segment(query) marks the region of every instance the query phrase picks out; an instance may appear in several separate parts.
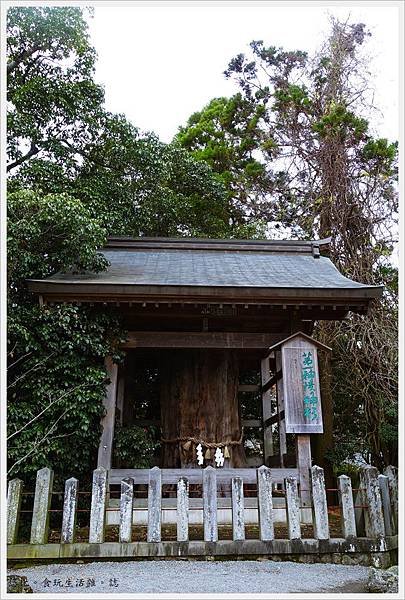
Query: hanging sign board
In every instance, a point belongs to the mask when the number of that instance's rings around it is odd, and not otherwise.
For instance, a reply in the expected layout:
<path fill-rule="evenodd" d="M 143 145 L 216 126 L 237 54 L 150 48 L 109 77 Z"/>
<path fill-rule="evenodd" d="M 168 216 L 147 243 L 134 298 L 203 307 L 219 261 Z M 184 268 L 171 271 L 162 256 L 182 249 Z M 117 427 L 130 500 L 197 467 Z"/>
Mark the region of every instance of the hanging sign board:
<path fill-rule="evenodd" d="M 286 433 L 323 433 L 322 411 L 319 378 L 317 350 L 318 345 L 330 350 L 304 334 L 298 333 L 277 344 L 277 349 L 281 351 L 282 365 L 282 381 L 284 396 L 284 405 Z"/>

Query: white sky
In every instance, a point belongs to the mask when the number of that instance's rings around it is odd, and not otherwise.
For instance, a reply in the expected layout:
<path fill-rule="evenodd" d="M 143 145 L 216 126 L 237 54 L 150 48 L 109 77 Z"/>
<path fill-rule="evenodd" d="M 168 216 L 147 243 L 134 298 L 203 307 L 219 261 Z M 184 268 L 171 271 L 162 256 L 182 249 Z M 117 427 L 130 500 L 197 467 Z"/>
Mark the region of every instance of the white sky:
<path fill-rule="evenodd" d="M 372 118 L 379 135 L 393 140 L 398 138 L 399 100 L 399 7 L 389 5 L 371 6 L 361 1 L 352 6 L 307 5 L 303 1 L 300 6 L 284 5 L 237 6 L 231 2 L 226 6 L 111 6 L 96 6 L 94 17 L 89 21 L 92 42 L 98 53 L 96 80 L 105 86 L 107 110 L 124 114 L 135 125 L 143 130 L 155 131 L 163 141 L 168 142 L 193 112 L 201 109 L 211 98 L 222 95 L 229 96 L 237 91 L 236 84 L 226 79 L 222 74 L 230 59 L 240 52 L 247 52 L 250 40 L 263 39 L 265 44 L 311 52 L 317 49 L 329 31 L 328 13 L 357 22 L 364 22 L 373 35 L 367 43 L 367 53 L 372 57 L 371 66 L 376 93 L 375 103 L 382 112 Z"/>

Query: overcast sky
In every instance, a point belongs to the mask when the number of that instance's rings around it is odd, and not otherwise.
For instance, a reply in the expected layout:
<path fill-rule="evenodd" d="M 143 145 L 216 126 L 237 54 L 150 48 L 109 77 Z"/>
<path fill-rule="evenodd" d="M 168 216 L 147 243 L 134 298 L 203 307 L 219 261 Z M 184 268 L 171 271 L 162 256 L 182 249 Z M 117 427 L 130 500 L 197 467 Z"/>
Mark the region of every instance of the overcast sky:
<path fill-rule="evenodd" d="M 309 6 L 302 2 L 299 6 L 283 5 L 238 6 L 230 2 L 225 6 L 96 6 L 93 18 L 89 21 L 92 41 L 98 53 L 96 80 L 105 86 L 107 109 L 125 114 L 128 119 L 141 129 L 155 131 L 163 141 L 170 141 L 180 125 L 184 124 L 192 113 L 201 109 L 212 97 L 235 94 L 236 85 L 223 77 L 223 72 L 232 56 L 247 51 L 250 40 L 264 39 L 265 44 L 312 52 L 317 49 L 329 31 L 328 15 L 333 14 L 342 19 L 349 18 L 355 22 L 364 22 L 373 34 L 367 43 L 367 52 L 372 57 L 371 68 L 376 89 L 375 103 L 382 111 L 372 119 L 380 135 L 392 139 L 398 138 L 399 52 L 399 8 L 394 6 L 366 6 L 364 1 L 352 6 Z"/>

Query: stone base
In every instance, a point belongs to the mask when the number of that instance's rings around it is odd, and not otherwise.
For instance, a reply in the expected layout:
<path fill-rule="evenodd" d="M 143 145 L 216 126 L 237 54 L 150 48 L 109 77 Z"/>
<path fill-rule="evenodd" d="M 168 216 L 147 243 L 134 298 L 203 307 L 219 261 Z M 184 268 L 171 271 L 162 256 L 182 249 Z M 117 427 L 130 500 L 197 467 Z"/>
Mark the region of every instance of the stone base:
<path fill-rule="evenodd" d="M 133 542 L 129 543 L 107 542 L 101 543 L 47 544 L 41 545 L 29 544 L 9 545 L 8 550 L 8 560 L 14 562 L 26 560 L 48 560 L 57 561 L 81 559 L 101 560 L 122 559 L 126 560 L 180 558 L 226 560 L 263 557 L 272 560 L 286 560 L 310 563 L 319 562 L 330 562 L 340 564 L 355 564 L 385 568 L 394 563 L 398 544 L 396 535 L 388 538 L 377 540 L 366 538 L 355 538 L 348 540 L 337 538 L 326 540 L 307 539 L 287 540 L 277 539 L 266 542 L 258 540 L 233 541 L 223 540 L 216 542 L 193 541 L 187 542 Z"/>

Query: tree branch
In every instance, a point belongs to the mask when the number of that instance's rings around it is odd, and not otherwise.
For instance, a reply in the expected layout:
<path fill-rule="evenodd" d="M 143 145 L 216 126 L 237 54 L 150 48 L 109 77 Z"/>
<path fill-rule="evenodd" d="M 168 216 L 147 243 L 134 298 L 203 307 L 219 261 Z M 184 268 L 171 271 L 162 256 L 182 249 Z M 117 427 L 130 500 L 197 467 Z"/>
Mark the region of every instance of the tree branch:
<path fill-rule="evenodd" d="M 24 377 L 30 373 L 32 371 L 36 369 L 52 357 L 55 353 L 56 352 L 53 352 L 49 355 L 43 360 L 36 364 L 11 383 L 11 384 L 7 386 L 7 390 L 8 389 L 14 386 L 19 381 Z"/>
<path fill-rule="evenodd" d="M 6 168 L 7 172 L 11 171 L 11 170 L 27 161 L 28 160 L 33 156 L 39 153 L 40 152 L 40 148 L 39 148 L 33 143 L 31 143 L 31 146 L 29 151 L 18 159 L 12 163 L 9 163 Z"/>
<path fill-rule="evenodd" d="M 81 384 L 66 392 L 54 400 L 49 403 L 44 409 L 29 421 L 18 430 L 14 432 L 7 437 L 7 440 L 9 440 L 21 432 L 40 417 L 54 404 L 58 402 L 65 397 L 76 391 L 78 389 L 84 387 L 90 387 L 96 384 Z"/>
<path fill-rule="evenodd" d="M 26 459 L 45 441 L 49 436 L 55 428 L 58 423 L 68 412 L 71 409 L 69 408 L 62 413 L 54 423 L 48 430 L 44 436 L 32 447 L 30 451 L 14 463 L 8 471 L 7 474 L 8 475 L 14 470 L 16 466 Z"/>
<path fill-rule="evenodd" d="M 31 56 L 36 52 L 42 48 L 39 44 L 34 44 L 34 45 L 31 49 L 21 52 L 14 60 L 9 62 L 7 65 L 7 75 L 10 75 L 25 59 L 30 57 Z"/>

